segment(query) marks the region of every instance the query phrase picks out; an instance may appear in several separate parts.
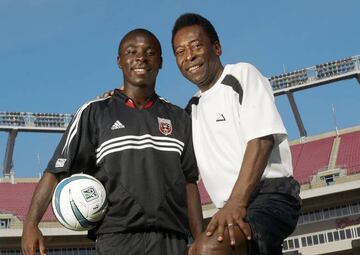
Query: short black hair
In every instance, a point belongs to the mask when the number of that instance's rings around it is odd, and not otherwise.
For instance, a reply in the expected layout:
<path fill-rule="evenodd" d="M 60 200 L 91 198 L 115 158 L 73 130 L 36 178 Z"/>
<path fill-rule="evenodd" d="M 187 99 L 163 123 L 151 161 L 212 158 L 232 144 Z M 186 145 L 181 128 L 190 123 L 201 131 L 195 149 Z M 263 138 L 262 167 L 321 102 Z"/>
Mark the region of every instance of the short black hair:
<path fill-rule="evenodd" d="M 121 47 L 127 37 L 133 34 L 137 34 L 137 33 L 149 35 L 151 37 L 153 37 L 156 41 L 159 47 L 160 51 L 160 56 L 162 55 L 162 51 L 160 42 L 156 36 L 153 33 L 146 29 L 142 28 L 137 28 L 130 31 L 124 36 L 123 37 L 120 42 L 118 48 L 118 57 L 119 55 L 120 57 Z"/>
<path fill-rule="evenodd" d="M 220 43 L 218 35 L 214 27 L 209 20 L 198 14 L 194 13 L 186 13 L 184 14 L 183 14 L 176 20 L 172 30 L 172 46 L 174 46 L 174 38 L 177 32 L 181 29 L 188 26 L 197 25 L 201 26 L 209 38 L 211 43 L 219 42 Z"/>

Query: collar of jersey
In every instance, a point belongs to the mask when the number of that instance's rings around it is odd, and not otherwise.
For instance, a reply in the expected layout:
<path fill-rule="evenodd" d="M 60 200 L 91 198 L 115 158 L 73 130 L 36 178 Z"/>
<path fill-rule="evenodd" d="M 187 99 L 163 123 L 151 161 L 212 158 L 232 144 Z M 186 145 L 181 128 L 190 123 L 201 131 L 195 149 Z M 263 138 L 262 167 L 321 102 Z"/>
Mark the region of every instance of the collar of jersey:
<path fill-rule="evenodd" d="M 136 109 L 136 106 L 133 99 L 132 99 L 126 95 L 125 95 L 121 89 L 115 89 L 115 95 L 119 96 L 124 103 L 124 105 L 130 108 Z M 156 93 L 154 91 L 153 94 L 148 98 L 147 102 L 143 108 L 143 109 L 147 109 L 151 107 L 155 102 L 158 97 Z"/>

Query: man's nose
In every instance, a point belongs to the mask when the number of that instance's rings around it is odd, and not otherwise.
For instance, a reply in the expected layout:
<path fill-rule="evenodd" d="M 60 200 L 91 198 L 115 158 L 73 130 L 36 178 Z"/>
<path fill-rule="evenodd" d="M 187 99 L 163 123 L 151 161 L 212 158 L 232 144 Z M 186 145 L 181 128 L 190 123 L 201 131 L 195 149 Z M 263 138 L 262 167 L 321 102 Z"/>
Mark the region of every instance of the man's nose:
<path fill-rule="evenodd" d="M 136 60 L 139 61 L 146 61 L 146 59 L 147 59 L 145 54 L 142 52 L 138 52 L 136 55 Z"/>
<path fill-rule="evenodd" d="M 192 50 L 190 49 L 186 51 L 186 58 L 189 62 L 190 61 L 194 60 L 196 56 Z"/>

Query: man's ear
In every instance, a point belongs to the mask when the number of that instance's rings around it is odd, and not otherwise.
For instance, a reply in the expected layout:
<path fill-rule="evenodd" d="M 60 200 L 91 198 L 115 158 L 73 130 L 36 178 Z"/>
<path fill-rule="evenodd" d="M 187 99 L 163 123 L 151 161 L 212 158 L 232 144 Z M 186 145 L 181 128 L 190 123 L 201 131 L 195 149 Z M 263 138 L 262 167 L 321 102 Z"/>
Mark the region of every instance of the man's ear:
<path fill-rule="evenodd" d="M 163 59 L 164 58 L 160 57 L 160 62 L 159 69 L 161 69 L 163 64 Z"/>
<path fill-rule="evenodd" d="M 221 56 L 222 52 L 222 50 L 221 45 L 219 41 L 217 41 L 214 43 L 214 47 L 215 53 L 217 56 Z"/>
<path fill-rule="evenodd" d="M 122 69 L 121 61 L 120 60 L 120 56 L 117 56 L 117 64 L 120 69 Z"/>

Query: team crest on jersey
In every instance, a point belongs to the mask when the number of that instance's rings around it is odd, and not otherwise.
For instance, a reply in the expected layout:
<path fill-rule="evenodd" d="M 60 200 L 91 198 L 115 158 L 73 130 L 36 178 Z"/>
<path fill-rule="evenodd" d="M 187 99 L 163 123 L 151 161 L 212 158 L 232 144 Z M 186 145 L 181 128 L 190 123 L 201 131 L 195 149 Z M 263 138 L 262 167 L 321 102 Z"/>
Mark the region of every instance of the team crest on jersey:
<path fill-rule="evenodd" d="M 159 130 L 162 134 L 163 134 L 167 136 L 167 135 L 171 135 L 172 133 L 172 125 L 170 120 L 169 119 L 159 118 L 158 116 Z"/>

